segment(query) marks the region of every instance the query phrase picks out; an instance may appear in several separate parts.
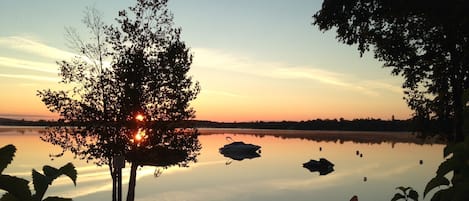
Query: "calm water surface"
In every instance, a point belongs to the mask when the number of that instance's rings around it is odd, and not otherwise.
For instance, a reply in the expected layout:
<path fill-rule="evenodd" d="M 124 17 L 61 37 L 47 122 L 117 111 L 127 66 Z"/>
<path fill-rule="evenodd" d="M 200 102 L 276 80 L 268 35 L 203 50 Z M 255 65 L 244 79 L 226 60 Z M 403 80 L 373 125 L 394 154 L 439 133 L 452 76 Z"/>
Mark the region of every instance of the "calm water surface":
<path fill-rule="evenodd" d="M 249 201 L 307 201 L 315 200 L 322 201 L 348 201 L 353 195 L 357 195 L 361 201 L 391 200 L 397 186 L 413 186 L 421 195 L 427 181 L 432 178 L 439 164 L 443 159 L 442 153 L 443 145 L 420 145 L 408 143 L 382 143 L 378 144 L 346 142 L 320 142 L 295 138 L 279 138 L 271 136 L 257 137 L 259 136 L 230 133 L 220 130 L 219 134 L 203 135 L 199 137 L 202 147 L 197 163 L 192 163 L 189 168 L 171 167 L 163 170 L 159 177 L 154 176 L 156 167 L 143 167 L 138 170 L 136 193 L 136 200 L 195 201 Z M 61 158 L 50 160 L 49 154 L 59 153 L 61 149 L 39 140 L 39 129 L 27 128 L 0 127 L 0 146 L 13 143 L 18 149 L 12 164 L 7 167 L 4 173 L 30 179 L 32 167 L 40 171 L 45 164 L 58 167 L 70 161 L 74 163 L 79 172 L 76 188 L 68 178 L 62 178 L 54 182 L 48 193 L 54 196 L 72 197 L 77 201 L 110 200 L 111 180 L 107 166 L 99 167 L 74 158 L 70 153 Z M 239 161 L 233 161 L 218 153 L 218 149 L 224 145 L 228 136 L 236 140 L 256 144 L 262 146 L 261 157 Z M 320 176 L 317 172 L 313 173 L 302 167 L 302 163 L 314 159 L 318 160 L 322 156 L 335 164 L 335 171 L 327 175 Z M 129 169 L 124 169 L 124 181 L 127 181 Z M 357 149 L 363 154 L 363 158 L 356 155 Z M 423 159 L 423 165 L 418 163 Z"/>

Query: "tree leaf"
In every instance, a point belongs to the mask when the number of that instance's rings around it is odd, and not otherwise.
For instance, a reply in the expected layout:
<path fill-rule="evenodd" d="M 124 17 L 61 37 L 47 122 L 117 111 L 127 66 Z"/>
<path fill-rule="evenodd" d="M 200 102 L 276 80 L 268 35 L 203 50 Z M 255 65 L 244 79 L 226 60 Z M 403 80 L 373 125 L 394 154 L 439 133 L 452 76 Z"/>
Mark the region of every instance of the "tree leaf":
<path fill-rule="evenodd" d="M 59 170 L 59 175 L 63 175 L 61 174 L 68 176 L 73 182 L 76 187 L 77 172 L 73 164 L 71 163 L 67 163 L 66 165 L 62 166 Z"/>
<path fill-rule="evenodd" d="M 59 176 L 59 170 L 56 168 L 55 168 L 47 165 L 43 167 L 43 169 L 44 175 L 48 177 L 51 181 L 55 179 Z"/>
<path fill-rule="evenodd" d="M 390 200 L 392 201 L 396 201 L 401 199 L 405 199 L 405 196 L 399 193 L 396 193 L 392 199 Z"/>
<path fill-rule="evenodd" d="M 0 149 L 0 175 L 6 167 L 10 164 L 13 159 L 14 155 L 16 151 L 16 147 L 13 145 L 10 144 L 5 146 L 1 148 Z"/>
<path fill-rule="evenodd" d="M 414 200 L 414 201 L 418 201 L 419 194 L 418 196 L 418 194 L 415 190 L 411 189 L 409 192 L 408 197 Z"/>
<path fill-rule="evenodd" d="M 42 201 L 72 201 L 72 199 L 70 198 L 65 198 L 57 197 L 53 196 L 55 197 L 48 197 Z"/>
<path fill-rule="evenodd" d="M 452 187 L 447 189 L 442 189 L 436 192 L 432 198 L 431 201 L 446 201 L 450 200 L 453 201 L 454 195 L 454 190 Z"/>
<path fill-rule="evenodd" d="M 442 201 L 443 199 L 442 200 L 443 196 L 443 190 L 439 190 L 441 191 L 438 191 L 432 196 L 431 201 Z"/>
<path fill-rule="evenodd" d="M 9 193 L 5 193 L 0 199 L 0 201 L 21 201 L 16 198 L 16 197 Z"/>
<path fill-rule="evenodd" d="M 452 171 L 456 168 L 456 162 L 454 158 L 450 158 L 440 164 L 436 173 L 438 175 L 435 177 L 443 177 L 447 174 Z"/>
<path fill-rule="evenodd" d="M 452 144 L 448 144 L 447 147 L 446 145 L 443 151 L 444 152 L 444 156 L 445 158 L 449 156 L 451 154 L 453 154 L 457 152 L 460 153 L 464 153 L 464 146 L 465 146 L 463 142 L 459 142 L 461 143 Z"/>
<path fill-rule="evenodd" d="M 410 189 L 410 187 L 406 187 L 400 186 L 395 188 L 402 191 L 404 195 L 408 193 L 405 192 L 409 189 Z"/>
<path fill-rule="evenodd" d="M 450 184 L 449 180 L 445 177 L 436 176 L 428 182 L 425 188 L 424 193 L 424 198 L 427 194 L 427 193 L 436 187 L 443 185 L 448 185 Z"/>
<path fill-rule="evenodd" d="M 447 156 L 454 152 L 454 146 L 456 146 L 455 144 L 451 143 L 452 144 L 448 144 L 444 147 L 443 151 L 444 155 L 444 158 L 449 157 Z"/>
<path fill-rule="evenodd" d="M 43 197 L 47 189 L 51 182 L 46 176 L 40 173 L 33 169 L 32 173 L 33 183 L 35 191 L 35 194 L 32 196 L 36 199 L 34 200 L 42 200 Z"/>
<path fill-rule="evenodd" d="M 22 201 L 28 201 L 32 200 L 31 193 L 31 192 L 28 185 L 29 181 L 17 177 L 6 175 L 0 175 L 0 189 L 4 190 L 11 194 L 11 196 L 13 196 Z"/>

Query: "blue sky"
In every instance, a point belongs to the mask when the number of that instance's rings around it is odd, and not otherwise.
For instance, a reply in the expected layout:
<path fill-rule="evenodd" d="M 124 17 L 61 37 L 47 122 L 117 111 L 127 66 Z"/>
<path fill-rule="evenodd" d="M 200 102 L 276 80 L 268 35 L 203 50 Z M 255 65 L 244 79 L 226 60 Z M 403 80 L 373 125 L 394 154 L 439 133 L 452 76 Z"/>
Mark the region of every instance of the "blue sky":
<path fill-rule="evenodd" d="M 393 114 L 398 118 L 408 118 L 412 112 L 406 106 L 401 88 L 402 78 L 391 76 L 389 68 L 381 68 L 382 64 L 374 59 L 372 54 L 366 54 L 361 59 L 355 47 L 342 44 L 336 40 L 334 32 L 321 33 L 312 23 L 312 16 L 320 7 L 322 1 L 310 0 L 276 1 L 270 0 L 242 0 L 238 1 L 220 0 L 170 0 L 169 9 L 173 12 L 175 25 L 182 27 L 183 38 L 192 50 L 194 57 L 191 73 L 201 84 L 202 92 L 192 105 L 197 111 L 197 119 L 225 121 L 278 120 L 303 120 L 321 118 L 365 118 L 369 117 L 390 119 Z M 94 6 L 103 13 L 105 22 L 112 23 L 118 11 L 135 3 L 129 0 L 122 1 L 100 0 L 68 1 L 56 0 L 31 1 L 3 1 L 0 10 L 0 83 L 0 102 L 0 116 L 29 117 L 34 116 L 53 117 L 35 95 L 35 90 L 47 88 L 62 88 L 54 82 L 58 80 L 55 60 L 66 59 L 74 52 L 66 46 L 64 27 L 70 26 L 78 28 L 79 32 L 86 34 L 81 21 L 86 6 Z"/>

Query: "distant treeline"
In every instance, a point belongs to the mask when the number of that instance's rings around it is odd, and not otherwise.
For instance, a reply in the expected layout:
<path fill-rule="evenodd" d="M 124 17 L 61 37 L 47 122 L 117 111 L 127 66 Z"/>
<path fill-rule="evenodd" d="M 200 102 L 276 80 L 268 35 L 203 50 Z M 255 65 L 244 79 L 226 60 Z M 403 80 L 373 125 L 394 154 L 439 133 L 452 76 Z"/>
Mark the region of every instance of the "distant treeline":
<path fill-rule="evenodd" d="M 385 120 L 368 118 L 370 119 L 361 119 L 347 120 L 340 118 L 342 119 L 320 119 L 304 121 L 265 121 L 243 122 L 232 122 L 232 123 L 208 121 L 202 121 L 196 120 L 190 121 L 195 127 L 202 128 L 238 128 L 261 129 L 274 129 L 297 130 L 332 130 L 355 131 L 413 131 L 413 120 Z M 0 125 L 15 126 L 53 126 L 59 124 L 54 121 L 46 121 L 44 120 L 34 121 L 16 120 L 12 119 L 0 118 Z"/>
<path fill-rule="evenodd" d="M 35 121 L 21 120 L 5 118 L 0 118 L 0 125 L 9 126 L 51 126 L 59 124 L 55 121 L 51 121 L 41 120 Z"/>
<path fill-rule="evenodd" d="M 338 119 L 315 119 L 317 120 L 299 121 L 266 121 L 244 122 L 225 123 L 209 121 L 195 121 L 196 127 L 205 128 L 239 128 L 262 129 L 274 129 L 297 130 L 332 130 L 355 131 L 413 131 L 413 120 L 392 120 L 370 119 L 356 119 L 352 120 Z"/>

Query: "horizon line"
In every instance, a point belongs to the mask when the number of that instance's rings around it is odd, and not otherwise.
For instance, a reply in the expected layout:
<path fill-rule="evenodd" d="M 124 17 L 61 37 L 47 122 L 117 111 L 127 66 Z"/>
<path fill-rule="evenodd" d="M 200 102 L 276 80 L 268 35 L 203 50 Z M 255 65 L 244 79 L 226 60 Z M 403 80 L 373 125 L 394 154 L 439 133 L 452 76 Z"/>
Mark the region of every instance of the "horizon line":
<path fill-rule="evenodd" d="M 203 121 L 219 123 L 257 123 L 280 122 L 300 122 L 320 120 L 327 121 L 333 121 L 331 120 L 341 121 L 346 120 L 344 121 L 365 120 L 371 120 L 394 121 L 402 121 L 411 120 L 412 118 L 403 119 L 391 118 L 387 119 L 371 117 L 361 118 L 345 118 L 341 117 L 339 118 L 315 118 L 304 120 L 258 120 L 236 121 L 237 120 L 229 121 L 210 120 L 204 119 L 188 119 L 188 121 Z M 51 116 L 43 115 L 26 115 L 4 114 L 0 114 L 0 118 L 19 121 L 31 121 L 35 122 L 42 121 L 57 121 L 57 119 Z M 40 117 L 51 117 L 48 119 L 38 118 Z M 25 117 L 33 117 L 34 119 L 23 118 Z"/>

